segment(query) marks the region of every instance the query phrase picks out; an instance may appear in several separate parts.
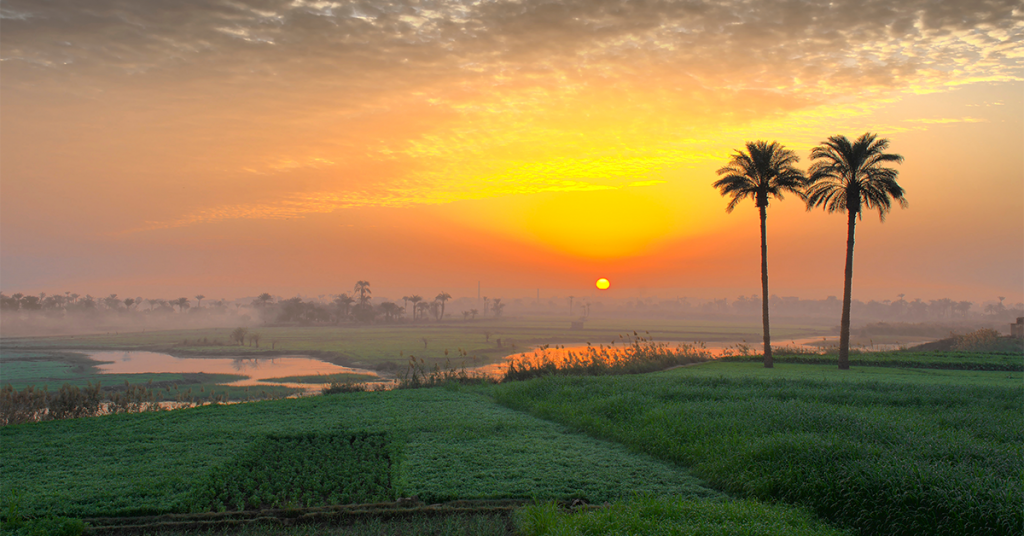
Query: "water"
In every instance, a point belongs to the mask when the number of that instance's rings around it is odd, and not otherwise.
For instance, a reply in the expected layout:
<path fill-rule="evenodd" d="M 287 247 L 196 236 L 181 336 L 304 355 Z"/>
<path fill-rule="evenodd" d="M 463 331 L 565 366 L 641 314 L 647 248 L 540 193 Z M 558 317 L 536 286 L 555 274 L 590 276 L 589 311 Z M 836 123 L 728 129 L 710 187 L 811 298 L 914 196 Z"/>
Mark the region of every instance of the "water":
<path fill-rule="evenodd" d="M 221 384 L 227 386 L 257 386 L 278 385 L 310 391 L 319 390 L 323 384 L 304 384 L 287 382 L 267 381 L 274 378 L 345 373 L 379 376 L 376 371 L 340 366 L 307 356 L 295 355 L 268 357 L 212 357 L 184 358 L 162 353 L 143 351 L 79 351 L 96 361 L 102 362 L 96 366 L 102 374 L 179 373 L 196 373 L 244 375 L 243 379 Z"/>

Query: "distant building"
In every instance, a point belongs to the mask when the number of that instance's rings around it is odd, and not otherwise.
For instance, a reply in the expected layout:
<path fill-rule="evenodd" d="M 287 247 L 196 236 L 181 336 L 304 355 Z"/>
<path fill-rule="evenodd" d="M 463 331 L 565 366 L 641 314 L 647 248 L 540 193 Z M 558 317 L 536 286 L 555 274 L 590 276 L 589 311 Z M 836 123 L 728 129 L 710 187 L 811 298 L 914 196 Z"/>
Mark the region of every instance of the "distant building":
<path fill-rule="evenodd" d="M 1011 336 L 1017 338 L 1024 338 L 1024 317 L 1018 317 L 1016 323 L 1010 324 L 1011 330 Z"/>

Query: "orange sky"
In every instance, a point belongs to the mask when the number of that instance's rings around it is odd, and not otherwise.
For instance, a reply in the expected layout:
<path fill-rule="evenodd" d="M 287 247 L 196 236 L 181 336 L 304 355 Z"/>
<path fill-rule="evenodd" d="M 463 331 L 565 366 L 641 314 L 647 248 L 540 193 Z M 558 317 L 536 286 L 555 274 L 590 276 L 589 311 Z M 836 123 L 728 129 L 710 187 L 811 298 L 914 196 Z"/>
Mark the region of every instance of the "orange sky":
<path fill-rule="evenodd" d="M 906 159 L 899 172 L 911 208 L 892 212 L 884 224 L 868 214 L 858 228 L 853 296 L 860 299 L 935 298 L 1024 301 L 1024 12 L 1016 1 L 889 1 L 773 2 L 689 1 L 574 0 L 343 2 L 317 1 L 153 2 L 8 0 L 0 10 L 0 285 L 4 292 L 64 292 L 166 297 L 198 294 L 230 298 L 268 291 L 280 295 L 340 293 L 362 278 L 386 296 L 405 292 L 475 294 L 477 282 L 511 296 L 589 288 L 600 275 L 611 279 L 614 292 L 724 297 L 759 293 L 758 222 L 752 202 L 726 215 L 726 202 L 711 185 L 719 168 L 748 140 L 776 140 L 799 153 L 806 168 L 809 149 L 831 135 L 878 132 Z M 807 211 L 793 196 L 768 208 L 769 264 L 772 293 L 816 298 L 842 294 L 845 217 Z"/>

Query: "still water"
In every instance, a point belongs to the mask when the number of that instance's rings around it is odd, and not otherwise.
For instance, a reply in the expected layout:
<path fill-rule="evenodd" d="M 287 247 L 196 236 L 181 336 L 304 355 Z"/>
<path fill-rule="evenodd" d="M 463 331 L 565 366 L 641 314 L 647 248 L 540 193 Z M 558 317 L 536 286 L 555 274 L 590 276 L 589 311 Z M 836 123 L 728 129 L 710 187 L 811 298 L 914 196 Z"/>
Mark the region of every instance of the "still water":
<path fill-rule="evenodd" d="M 340 366 L 306 356 L 294 355 L 255 358 L 251 357 L 222 357 L 184 358 L 162 353 L 143 351 L 80 351 L 99 363 L 97 367 L 101 373 L 111 374 L 164 373 L 196 373 L 244 375 L 244 379 L 222 384 L 230 386 L 280 385 L 308 390 L 319 389 L 320 385 L 303 384 L 273 381 L 273 379 L 296 376 L 325 375 L 344 373 L 378 376 L 376 371 Z"/>

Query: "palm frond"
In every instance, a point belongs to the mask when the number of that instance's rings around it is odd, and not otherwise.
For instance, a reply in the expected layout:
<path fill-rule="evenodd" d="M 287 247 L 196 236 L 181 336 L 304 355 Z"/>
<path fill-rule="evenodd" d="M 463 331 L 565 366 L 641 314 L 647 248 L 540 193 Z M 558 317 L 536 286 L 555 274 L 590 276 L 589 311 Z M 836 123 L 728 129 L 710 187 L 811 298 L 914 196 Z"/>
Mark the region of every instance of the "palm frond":
<path fill-rule="evenodd" d="M 895 199 L 904 209 L 907 205 L 903 190 L 897 183 L 898 171 L 886 165 L 892 163 L 900 163 L 904 160 L 901 155 L 883 152 L 889 147 L 889 141 L 871 133 L 866 133 L 852 143 L 844 136 L 832 136 L 811 150 L 811 157 L 814 161 L 808 171 L 807 185 L 804 199 L 809 210 L 819 205 L 829 213 L 852 211 L 862 218 L 862 207 L 878 211 L 882 221 L 890 210 Z"/>

